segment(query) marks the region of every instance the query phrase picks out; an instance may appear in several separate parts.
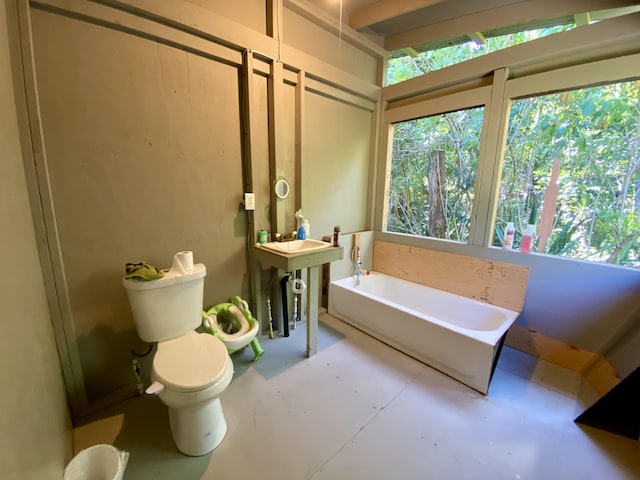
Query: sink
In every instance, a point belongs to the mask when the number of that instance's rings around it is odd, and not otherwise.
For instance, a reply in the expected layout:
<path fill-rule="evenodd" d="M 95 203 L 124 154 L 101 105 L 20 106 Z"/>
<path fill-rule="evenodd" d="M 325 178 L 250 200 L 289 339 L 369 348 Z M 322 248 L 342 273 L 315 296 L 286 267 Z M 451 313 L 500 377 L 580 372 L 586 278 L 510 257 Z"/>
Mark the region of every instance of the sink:
<path fill-rule="evenodd" d="M 332 247 L 332 244 L 327 242 L 310 239 L 306 239 L 304 240 L 296 240 L 281 242 L 273 242 L 262 244 L 261 248 L 267 249 L 278 253 L 289 254 L 300 254 L 328 248 Z"/>

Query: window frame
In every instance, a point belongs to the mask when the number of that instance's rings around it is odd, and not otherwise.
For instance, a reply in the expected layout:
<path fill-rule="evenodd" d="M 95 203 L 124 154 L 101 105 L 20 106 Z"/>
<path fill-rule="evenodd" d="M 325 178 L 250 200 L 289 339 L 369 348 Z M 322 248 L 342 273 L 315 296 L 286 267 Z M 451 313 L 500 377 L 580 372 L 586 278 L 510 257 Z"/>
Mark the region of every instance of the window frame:
<path fill-rule="evenodd" d="M 381 143 L 381 151 L 386 153 L 383 170 L 384 174 L 384 180 L 383 193 L 377 197 L 381 203 L 378 208 L 381 213 L 378 217 L 379 223 L 376 228 L 390 234 L 399 234 L 395 232 L 387 232 L 389 203 L 389 194 L 391 174 L 394 124 L 398 123 L 452 112 L 465 109 L 482 107 L 484 111 L 483 116 L 483 125 L 480 135 L 480 155 L 478 159 L 478 166 L 471 217 L 469 236 L 466 242 L 418 236 L 415 237 L 459 244 L 469 243 L 474 237 L 474 220 L 477 210 L 477 189 L 479 185 L 479 178 L 483 169 L 483 153 L 485 149 L 486 127 L 488 120 L 488 108 L 491 98 L 492 86 L 484 86 L 474 89 L 450 94 L 394 108 L 383 113 Z"/>
<path fill-rule="evenodd" d="M 483 127 L 480 138 L 481 142 L 470 230 L 466 245 L 497 250 L 501 249 L 491 245 L 494 231 L 508 125 L 512 102 L 520 98 L 543 95 L 559 91 L 591 87 L 595 85 L 640 79 L 640 53 L 627 55 L 529 74 L 521 72 L 513 79 L 508 68 L 493 70 L 490 84 L 469 84 L 467 89 L 462 85 L 459 91 L 451 93 L 448 84 L 429 92 L 429 98 L 412 103 L 405 98 L 400 101 L 401 105 L 385 110 L 382 115 L 379 170 L 381 174 L 378 182 L 375 229 L 387 235 L 416 237 L 426 247 L 447 243 L 464 244 L 466 243 L 435 238 L 410 235 L 387 231 L 393 136 L 393 124 L 418 118 L 446 113 L 466 108 L 484 107 Z M 566 259 L 570 261 L 584 261 L 592 264 L 597 263 L 584 260 Z M 552 255 L 540 254 L 554 258 L 565 258 Z"/>

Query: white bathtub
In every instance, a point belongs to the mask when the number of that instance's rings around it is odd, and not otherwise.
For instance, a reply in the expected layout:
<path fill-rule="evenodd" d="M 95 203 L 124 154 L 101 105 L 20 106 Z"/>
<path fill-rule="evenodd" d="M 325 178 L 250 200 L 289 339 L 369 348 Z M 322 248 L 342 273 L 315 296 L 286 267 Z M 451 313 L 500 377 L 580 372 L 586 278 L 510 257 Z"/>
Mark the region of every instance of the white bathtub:
<path fill-rule="evenodd" d="M 329 313 L 401 351 L 435 368 L 483 394 L 488 392 L 489 384 L 507 331 L 517 318 L 520 313 L 375 272 L 362 277 L 356 288 L 353 276 L 331 282 L 329 293 Z"/>

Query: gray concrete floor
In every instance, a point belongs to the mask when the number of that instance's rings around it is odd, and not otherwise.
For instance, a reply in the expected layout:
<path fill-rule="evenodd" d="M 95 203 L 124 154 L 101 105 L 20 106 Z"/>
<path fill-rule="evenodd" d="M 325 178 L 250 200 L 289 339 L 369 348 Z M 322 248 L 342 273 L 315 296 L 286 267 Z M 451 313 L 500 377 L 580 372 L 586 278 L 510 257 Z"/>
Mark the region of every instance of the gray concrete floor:
<path fill-rule="evenodd" d="M 195 458 L 180 455 L 172 441 L 165 406 L 155 397 L 139 397 L 107 410 L 75 430 L 76 451 L 98 443 L 109 443 L 131 454 L 123 480 L 164 479 L 196 480 L 253 479 L 257 480 L 394 479 L 640 479 L 640 443 L 572 422 L 595 397 L 579 375 L 509 348 L 504 348 L 487 397 L 326 314 L 320 316 L 319 353 L 311 359 L 305 359 L 305 325 L 291 331 L 291 337 L 261 340 L 266 353 L 256 364 L 249 349 L 234 355 L 235 377 L 221 398 L 229 429 L 223 443 L 211 454 Z"/>

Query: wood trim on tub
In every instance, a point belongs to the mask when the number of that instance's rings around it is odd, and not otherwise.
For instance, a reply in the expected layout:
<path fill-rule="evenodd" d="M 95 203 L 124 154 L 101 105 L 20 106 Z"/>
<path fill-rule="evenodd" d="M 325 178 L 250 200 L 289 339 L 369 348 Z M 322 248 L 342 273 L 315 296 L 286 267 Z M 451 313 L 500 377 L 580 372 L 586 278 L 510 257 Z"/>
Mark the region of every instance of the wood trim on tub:
<path fill-rule="evenodd" d="M 589 383 L 599 395 L 604 395 L 621 381 L 620 376 L 604 356 L 566 343 L 552 337 L 545 336 L 533 329 L 518 325 L 512 325 L 507 334 L 505 344 L 510 347 L 557 365 L 579 373 L 584 376 Z"/>
<path fill-rule="evenodd" d="M 521 312 L 523 307 L 527 287 L 529 268 L 478 258 L 376 240 L 374 244 L 373 270 L 423 285 L 475 299 L 498 306 Z M 507 333 L 505 345 L 549 362 L 582 374 L 598 394 L 603 395 L 620 382 L 620 376 L 603 355 L 579 348 L 520 325 L 513 325 Z"/>
<path fill-rule="evenodd" d="M 456 294 L 515 311 L 521 312 L 524 304 L 529 272 L 528 267 L 521 266 L 479 258 L 375 240 L 374 245 L 373 270 L 430 287 Z"/>

